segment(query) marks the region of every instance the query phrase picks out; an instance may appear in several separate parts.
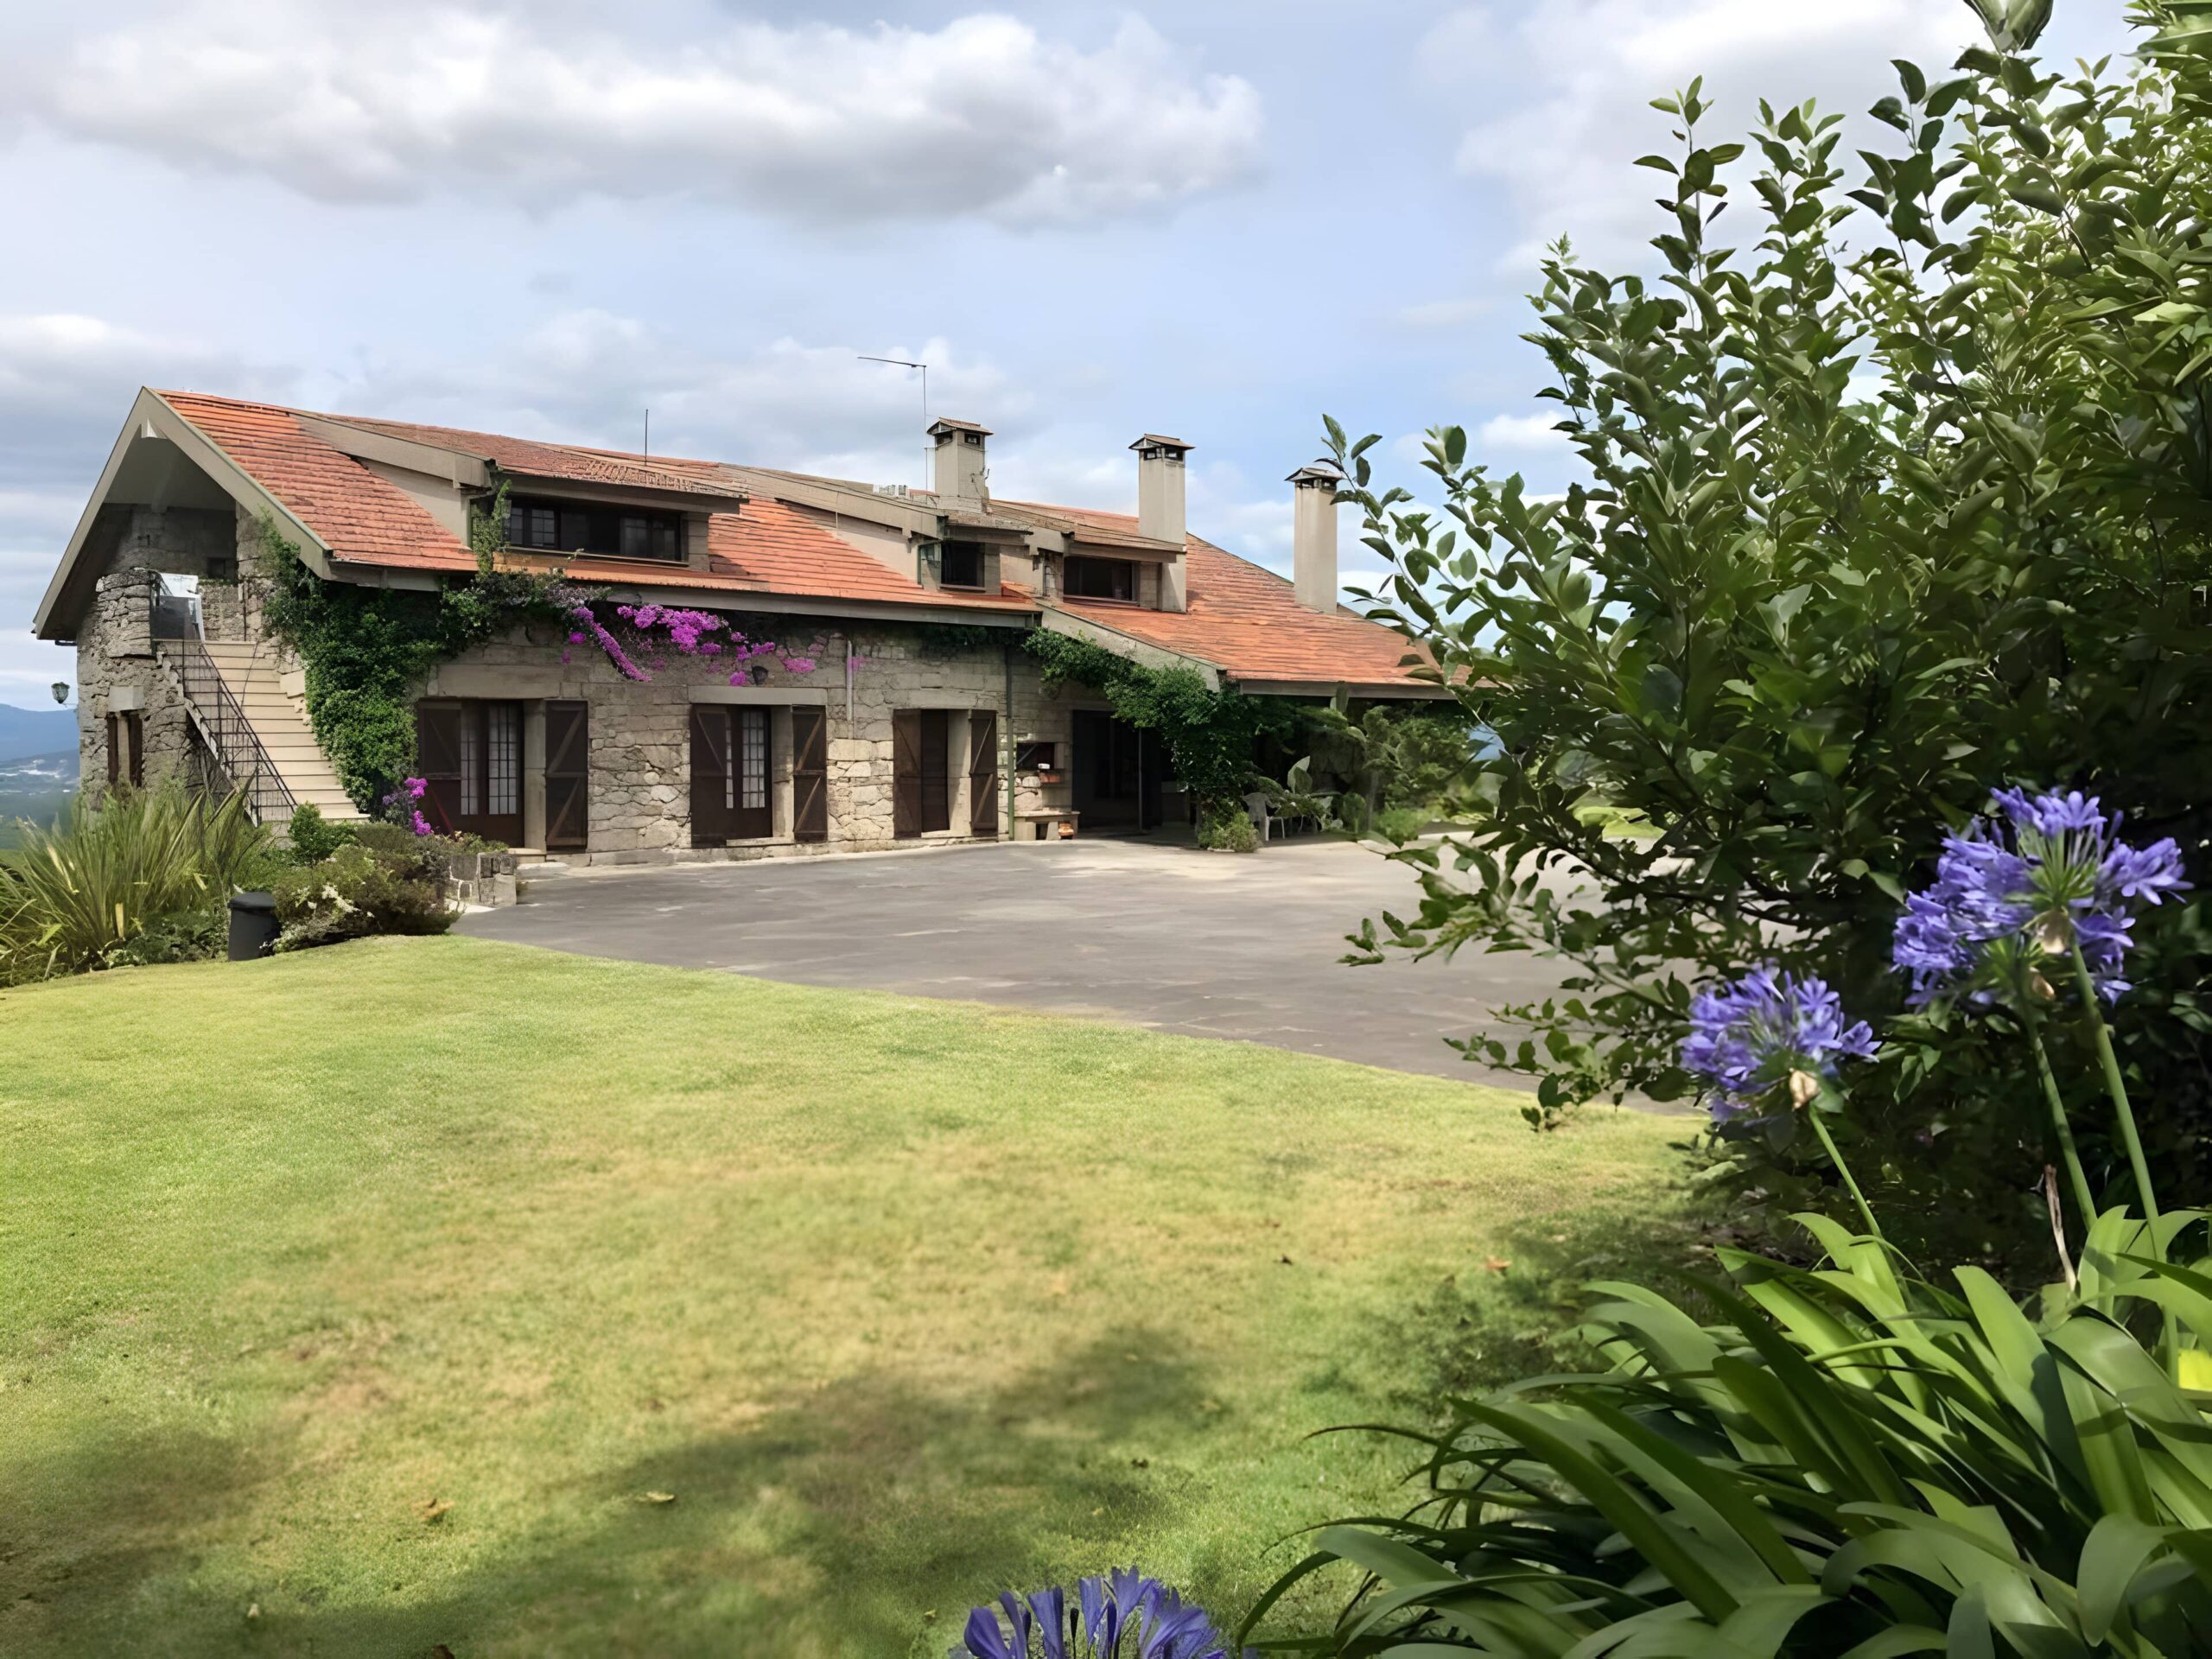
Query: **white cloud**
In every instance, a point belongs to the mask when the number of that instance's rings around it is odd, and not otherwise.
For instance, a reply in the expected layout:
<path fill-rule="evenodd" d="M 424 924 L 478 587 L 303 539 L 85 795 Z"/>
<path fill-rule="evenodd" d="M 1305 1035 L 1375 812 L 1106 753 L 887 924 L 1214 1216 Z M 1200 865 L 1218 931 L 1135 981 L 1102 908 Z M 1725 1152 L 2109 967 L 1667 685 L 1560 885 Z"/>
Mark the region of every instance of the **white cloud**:
<path fill-rule="evenodd" d="M 1603 264 L 1645 257 L 1644 243 L 1662 226 L 1652 203 L 1664 176 L 1632 167 L 1637 155 L 1671 149 L 1670 120 L 1645 106 L 1701 75 L 1716 110 L 1700 130 L 1710 143 L 1744 136 L 1763 97 L 1782 108 L 1809 98 L 1857 121 L 1876 99 L 1897 89 L 1891 57 L 1910 58 L 1936 75 L 1974 38 L 1976 25 L 1966 6 L 1922 0 L 1831 0 L 1819 6 L 1766 0 L 1681 0 L 1655 6 L 1640 0 L 1535 0 L 1535 4 L 1476 6 L 1453 13 L 1431 31 L 1420 53 L 1421 79 L 1486 111 L 1465 132 L 1457 156 L 1463 173 L 1496 181 L 1504 191 L 1522 232 L 1500 263 L 1516 272 L 1533 265 L 1544 246 L 1564 232 L 1584 255 Z"/>
<path fill-rule="evenodd" d="M 1478 448 L 1565 453 L 1569 446 L 1567 435 L 1555 429 L 1561 416 L 1549 413 L 1517 416 L 1498 414 L 1484 423 L 1474 439 Z"/>
<path fill-rule="evenodd" d="M 1184 56 L 1134 15 L 1096 50 L 1056 42 L 1009 16 L 968 15 L 934 29 L 706 22 L 681 41 L 646 41 L 631 10 L 609 26 L 580 9 L 496 3 L 494 0 L 383 0 L 377 5 L 331 5 L 321 0 L 193 0 L 158 17 L 79 41 L 64 65 L 22 92 L 38 118 L 65 133 L 143 150 L 185 168 L 265 176 L 321 201 L 397 202 L 448 194 L 545 209 L 588 197 L 701 199 L 821 225 L 976 214 L 1013 226 L 1087 222 L 1169 206 L 1243 180 L 1258 167 L 1262 120 L 1259 95 L 1240 77 L 1192 73 Z"/>
<path fill-rule="evenodd" d="M 1497 309 L 1497 302 L 1495 296 L 1471 296 L 1456 297 L 1406 305 L 1395 312 L 1395 320 L 1401 327 L 1417 331 L 1455 331 L 1487 317 Z"/>

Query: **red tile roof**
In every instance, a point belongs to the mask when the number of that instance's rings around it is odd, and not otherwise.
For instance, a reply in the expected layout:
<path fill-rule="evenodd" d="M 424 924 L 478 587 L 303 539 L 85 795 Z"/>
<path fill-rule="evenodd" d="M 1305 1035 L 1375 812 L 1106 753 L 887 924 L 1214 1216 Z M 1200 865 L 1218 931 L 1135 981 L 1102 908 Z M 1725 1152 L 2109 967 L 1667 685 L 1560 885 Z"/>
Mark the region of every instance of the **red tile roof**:
<path fill-rule="evenodd" d="M 1395 632 L 1340 607 L 1327 616 L 1299 605 L 1292 582 L 1192 535 L 1186 544 L 1186 611 L 1156 611 L 1120 603 L 1062 598 L 1054 603 L 1066 613 L 1160 647 L 1211 663 L 1233 679 L 1331 686 L 1417 683 L 1413 671 L 1432 660 Z M 1077 522 L 1078 537 L 1084 529 L 1135 534 L 1135 516 L 1055 506 L 1045 510 Z"/>
<path fill-rule="evenodd" d="M 1193 536 L 1185 546 L 1187 611 L 1177 613 L 1082 599 L 1054 601 L 1065 612 L 1165 649 L 1213 664 L 1234 680 L 1327 686 L 1414 683 L 1411 669 L 1426 660 L 1396 633 L 1342 608 L 1325 616 L 1299 606 L 1290 582 Z M 406 493 L 302 425 L 302 410 L 200 394 L 164 391 L 166 402 L 325 543 L 338 561 L 387 569 L 461 572 L 475 568 L 472 552 Z M 928 590 L 830 532 L 802 509 L 755 495 L 737 512 L 711 513 L 708 569 L 598 558 L 566 561 L 572 579 L 631 587 L 678 588 L 935 607 L 1037 609 L 1037 601 L 1012 585 L 992 595 Z M 511 473 L 728 497 L 732 485 L 720 463 L 549 444 L 454 429 L 343 416 L 316 416 L 479 456 Z M 1077 542 L 1144 546 L 1134 515 L 1008 501 L 1004 507 L 1065 524 Z M 527 562 L 548 569 L 564 561 L 531 556 Z"/>
<path fill-rule="evenodd" d="M 197 394 L 164 391 L 162 398 L 320 537 L 338 560 L 385 569 L 461 572 L 475 569 L 470 550 L 400 488 L 309 432 L 295 410 Z M 715 512 L 709 519 L 709 569 L 605 558 L 525 560 L 543 569 L 566 563 L 570 578 L 580 582 L 702 589 L 943 607 L 1034 609 L 1033 602 L 1013 589 L 989 596 L 928 590 L 817 525 L 804 512 L 757 498 L 737 513 Z M 326 416 L 346 423 L 482 455 L 509 470 L 605 483 L 631 482 L 727 496 L 728 486 L 703 477 L 708 463 L 658 461 L 407 423 Z"/>

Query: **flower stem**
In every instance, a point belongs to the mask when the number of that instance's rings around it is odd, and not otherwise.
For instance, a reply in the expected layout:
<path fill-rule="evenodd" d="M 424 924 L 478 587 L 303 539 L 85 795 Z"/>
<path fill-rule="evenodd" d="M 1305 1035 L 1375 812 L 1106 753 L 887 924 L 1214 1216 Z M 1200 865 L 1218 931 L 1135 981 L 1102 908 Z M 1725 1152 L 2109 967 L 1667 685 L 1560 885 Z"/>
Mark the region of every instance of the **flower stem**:
<path fill-rule="evenodd" d="M 2098 1208 L 2082 1165 L 2068 1116 L 2041 1033 L 2041 1020 L 2031 1013 L 2026 1020 L 2044 1094 L 2080 1211 L 2085 1239 L 2088 1229 L 2097 1218 Z"/>
<path fill-rule="evenodd" d="M 1878 1239 L 1885 1236 L 1866 1199 L 1833 1139 L 1817 1106 L 1808 1109 L 1805 1115 L 1810 1121 L 1815 1132 L 1856 1202 L 1864 1218 L 1870 1235 Z"/>
<path fill-rule="evenodd" d="M 2069 944 L 2079 991 L 2135 1180 L 2146 1224 L 2150 1256 L 2164 1262 L 2164 1252 L 2159 1234 L 2160 1217 L 2146 1160 L 2108 1028 L 2099 1007 L 2094 985 L 2077 937 Z M 2162 1346 L 2169 1375 L 2178 1375 L 2180 1355 L 2176 1315 L 2170 1308 L 2161 1310 Z"/>

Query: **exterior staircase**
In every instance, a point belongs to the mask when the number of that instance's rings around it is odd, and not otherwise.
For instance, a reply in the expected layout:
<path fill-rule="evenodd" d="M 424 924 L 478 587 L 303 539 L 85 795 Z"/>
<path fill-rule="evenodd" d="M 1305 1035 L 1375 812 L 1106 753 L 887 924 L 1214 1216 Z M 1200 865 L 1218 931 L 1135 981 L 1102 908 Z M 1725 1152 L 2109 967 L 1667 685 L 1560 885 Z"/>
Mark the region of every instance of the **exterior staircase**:
<path fill-rule="evenodd" d="M 360 822 L 364 816 L 348 797 L 312 733 L 301 698 L 285 690 L 286 662 L 274 645 L 185 638 L 156 639 L 156 653 L 175 679 L 207 747 L 234 783 L 248 784 L 257 818 L 281 827 L 296 804 L 313 803 L 328 820 Z"/>

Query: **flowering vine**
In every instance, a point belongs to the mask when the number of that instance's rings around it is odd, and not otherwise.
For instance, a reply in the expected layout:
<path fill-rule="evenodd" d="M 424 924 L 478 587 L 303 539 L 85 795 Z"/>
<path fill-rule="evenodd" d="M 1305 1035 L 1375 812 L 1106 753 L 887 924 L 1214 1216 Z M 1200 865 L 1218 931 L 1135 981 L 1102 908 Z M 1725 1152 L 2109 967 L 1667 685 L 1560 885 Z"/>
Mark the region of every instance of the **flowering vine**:
<path fill-rule="evenodd" d="M 399 787 L 380 798 L 389 820 L 409 829 L 418 836 L 427 836 L 435 833 L 434 827 L 421 810 L 419 804 L 427 793 L 427 780 L 418 777 L 410 777 L 403 780 Z"/>
<path fill-rule="evenodd" d="M 773 658 L 788 672 L 800 676 L 815 671 L 824 643 L 818 638 L 803 650 L 788 649 L 772 640 L 753 640 L 713 613 L 651 604 L 614 607 L 617 628 L 603 623 L 589 604 L 579 601 L 568 608 L 569 646 L 595 643 L 618 671 L 632 681 L 650 681 L 653 671 L 664 665 L 664 653 L 721 658 L 730 664 L 729 683 L 738 685 L 750 678 L 749 664 L 762 658 Z M 568 663 L 571 654 L 564 650 L 562 660 Z"/>

